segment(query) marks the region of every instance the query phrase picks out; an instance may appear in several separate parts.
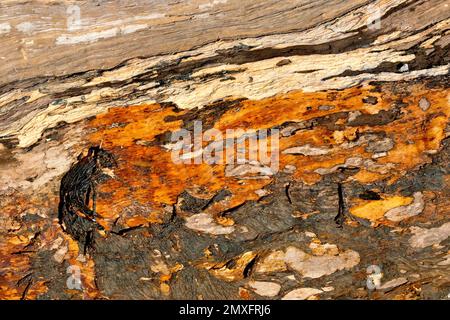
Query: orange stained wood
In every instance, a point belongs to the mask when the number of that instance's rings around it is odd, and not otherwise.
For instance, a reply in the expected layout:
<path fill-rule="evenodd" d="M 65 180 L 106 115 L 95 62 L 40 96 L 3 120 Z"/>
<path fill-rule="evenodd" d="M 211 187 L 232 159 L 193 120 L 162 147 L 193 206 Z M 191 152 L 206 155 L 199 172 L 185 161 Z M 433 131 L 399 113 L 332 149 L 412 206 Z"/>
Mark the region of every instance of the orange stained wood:
<path fill-rule="evenodd" d="M 3 199 L 2 218 L 13 219 L 22 214 L 35 215 L 40 215 L 42 219 L 34 219 L 27 223 L 21 221 L 19 225 L 12 227 L 18 228 L 16 233 L 2 234 L 2 241 L 0 241 L 0 286 L 0 300 L 19 299 L 28 299 L 32 300 L 47 292 L 49 279 L 44 278 L 33 270 L 33 260 L 38 258 L 36 254 L 37 248 L 48 252 L 50 261 L 46 261 L 47 264 L 57 264 L 55 256 L 59 248 L 67 245 L 68 249 L 62 258 L 71 266 L 78 266 L 81 276 L 82 290 L 71 290 L 67 287 L 65 291 L 70 295 L 86 299 L 93 299 L 99 296 L 94 281 L 95 273 L 93 260 L 87 257 L 80 260 L 78 244 L 70 236 L 63 232 L 56 217 L 56 211 L 54 217 L 49 216 L 46 208 L 57 208 L 58 198 L 51 190 L 46 193 L 38 195 L 25 195 L 18 192 L 12 197 Z M 71 274 L 61 274 L 64 285 Z"/>
<path fill-rule="evenodd" d="M 321 179 L 320 170 L 342 165 L 350 158 L 358 157 L 365 161 L 357 174 L 350 178 L 363 183 L 368 183 L 388 178 L 391 183 L 413 168 L 431 161 L 430 154 L 435 153 L 444 137 L 450 111 L 448 100 L 449 89 L 429 89 L 425 83 L 409 85 L 409 94 L 398 96 L 389 85 L 382 85 L 380 91 L 371 86 L 350 88 L 345 90 L 308 93 L 297 91 L 258 101 L 243 101 L 237 106 L 231 107 L 214 122 L 213 127 L 221 131 L 225 137 L 226 129 L 257 129 L 272 128 L 287 122 L 297 122 L 342 112 L 358 111 L 364 114 L 376 114 L 382 110 L 389 110 L 397 100 L 407 104 L 402 110 L 402 117 L 386 125 L 364 125 L 356 127 L 346 126 L 342 132 L 318 126 L 308 130 L 301 130 L 288 137 L 279 137 L 279 167 L 282 171 L 286 165 L 295 165 L 294 178 L 309 184 L 315 183 Z M 92 120 L 88 126 L 96 131 L 88 136 L 92 144 L 101 144 L 118 157 L 119 167 L 114 170 L 116 177 L 102 185 L 99 191 L 108 196 L 99 198 L 97 209 L 105 217 L 103 222 L 107 228 L 120 216 L 129 227 L 151 223 L 160 223 L 169 212 L 168 207 L 176 203 L 178 196 L 185 190 L 202 198 L 209 198 L 222 189 L 228 189 L 233 196 L 210 207 L 207 211 L 214 215 L 249 200 L 260 198 L 255 192 L 269 184 L 273 179 L 240 179 L 225 175 L 225 164 L 177 164 L 172 161 L 171 152 L 154 141 L 158 134 L 180 130 L 183 121 L 168 121 L 166 117 L 186 115 L 190 110 L 176 110 L 173 106 L 149 105 L 114 108 Z M 384 157 L 372 158 L 373 154 L 365 150 L 366 144 L 349 147 L 343 147 L 363 133 L 383 132 L 395 142 L 394 146 Z M 316 156 L 284 154 L 285 149 L 308 144 L 312 147 L 328 149 L 328 153 Z M 426 112 L 419 108 L 419 100 L 424 97 L 431 103 Z M 368 96 L 376 97 L 378 101 L 375 105 L 362 102 Z M 327 110 L 318 107 L 327 105 L 333 108 Z M 345 118 L 336 121 L 345 125 Z"/>
<path fill-rule="evenodd" d="M 4 233 L 2 229 L 0 245 L 0 300 L 36 299 L 37 296 L 46 292 L 47 288 L 43 279 L 38 279 L 34 278 L 31 271 L 32 257 L 32 246 L 36 233 L 32 230 L 36 230 L 42 226 L 42 220 L 31 226 L 26 226 L 22 222 L 17 224 L 17 227 L 13 222 L 20 213 L 27 212 L 30 214 L 37 214 L 40 206 L 51 206 L 51 199 L 45 200 L 39 198 L 30 203 L 29 198 L 17 193 L 12 197 L 6 197 L 3 199 L 2 216 L 2 228 L 8 227 L 18 231 L 13 233 Z"/>

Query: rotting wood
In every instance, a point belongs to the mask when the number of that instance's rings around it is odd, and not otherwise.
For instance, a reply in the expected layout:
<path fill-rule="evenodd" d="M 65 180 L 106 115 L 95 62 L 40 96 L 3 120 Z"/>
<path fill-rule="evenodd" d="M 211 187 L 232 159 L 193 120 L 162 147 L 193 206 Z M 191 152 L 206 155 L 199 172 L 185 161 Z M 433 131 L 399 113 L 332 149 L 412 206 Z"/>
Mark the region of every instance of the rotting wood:
<path fill-rule="evenodd" d="M 118 11 L 113 2 L 81 4 L 80 29 L 65 30 L 65 0 L 54 4 L 52 11 L 41 2 L 9 1 L 1 4 L 0 37 L 6 43 L 0 54 L 8 63 L 2 64 L 0 86 L 0 299 L 338 299 L 445 299 L 450 291 L 449 166 L 449 20 L 448 1 L 320 1 L 314 2 L 234 1 L 213 5 L 202 1 L 174 2 L 165 7 L 156 4 L 152 16 L 142 0 Z M 172 161 L 172 133 L 182 129 L 193 131 L 195 121 L 202 121 L 202 133 L 213 128 L 225 135 L 227 129 L 279 130 L 279 171 L 249 161 L 236 169 L 224 164 L 177 164 Z M 368 267 L 378 265 L 383 272 L 381 287 L 374 291 L 367 288 Z M 67 286 L 68 269 L 80 271 L 81 288 Z M 381 11 L 380 28 L 367 25 L 373 6 Z M 41 21 L 38 14 L 46 9 L 58 28 Z M 95 250 L 89 250 L 85 235 L 95 234 Z M 98 20 L 95 32 L 86 22 Z"/>

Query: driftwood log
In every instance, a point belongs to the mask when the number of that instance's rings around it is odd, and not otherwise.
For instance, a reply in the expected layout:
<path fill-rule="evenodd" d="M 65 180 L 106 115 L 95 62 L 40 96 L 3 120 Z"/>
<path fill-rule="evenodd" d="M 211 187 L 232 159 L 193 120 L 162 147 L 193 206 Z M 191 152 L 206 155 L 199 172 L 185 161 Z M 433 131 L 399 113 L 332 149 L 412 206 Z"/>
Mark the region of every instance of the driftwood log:
<path fill-rule="evenodd" d="M 0 299 L 448 299 L 450 292 L 450 144 L 449 135 L 450 93 L 450 2 L 446 0 L 312 1 L 237 0 L 143 1 L 7 1 L 0 2 L 0 199 Z M 224 135 L 214 141 L 220 144 L 243 137 L 237 129 L 268 133 L 265 139 L 278 155 L 276 167 L 265 165 L 260 158 L 235 164 L 204 162 L 208 140 L 191 149 L 191 141 L 174 142 L 174 133 L 197 131 L 200 122 L 202 135 L 213 130 Z M 172 157 L 180 147 L 184 150 L 181 163 Z M 231 138 L 224 134 L 231 129 L 237 130 Z"/>

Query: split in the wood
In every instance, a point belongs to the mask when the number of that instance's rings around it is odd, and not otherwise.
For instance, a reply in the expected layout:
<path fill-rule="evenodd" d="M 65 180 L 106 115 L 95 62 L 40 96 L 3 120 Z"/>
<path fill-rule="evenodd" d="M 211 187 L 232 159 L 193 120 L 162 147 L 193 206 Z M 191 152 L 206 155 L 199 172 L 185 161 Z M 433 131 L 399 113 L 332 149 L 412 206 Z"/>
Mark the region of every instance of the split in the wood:
<path fill-rule="evenodd" d="M 19 287 L 25 284 L 25 287 L 22 293 L 20 300 L 25 300 L 28 292 L 30 288 L 33 283 L 33 273 L 29 273 L 23 277 L 17 282 L 17 286 Z"/>
<path fill-rule="evenodd" d="M 344 196 L 343 192 L 342 183 L 338 183 L 338 213 L 334 219 L 334 220 L 340 228 L 341 227 L 342 227 L 345 220 L 345 215 L 344 213 L 345 209 Z"/>

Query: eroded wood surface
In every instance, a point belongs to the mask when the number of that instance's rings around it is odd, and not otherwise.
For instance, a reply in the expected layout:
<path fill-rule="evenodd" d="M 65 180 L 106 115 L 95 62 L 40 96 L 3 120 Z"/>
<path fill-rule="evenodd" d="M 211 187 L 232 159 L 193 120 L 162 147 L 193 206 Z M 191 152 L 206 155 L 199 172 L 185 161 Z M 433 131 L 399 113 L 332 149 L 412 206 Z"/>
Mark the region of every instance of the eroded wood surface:
<path fill-rule="evenodd" d="M 445 299 L 450 292 L 449 147 L 449 1 L 250 1 L 193 1 L 183 2 L 155 1 L 151 10 L 146 11 L 147 0 L 117 9 L 116 1 L 80 2 L 81 24 L 67 30 L 66 1 L 6 1 L 1 3 L 0 36 L 9 45 L 0 49 L 2 79 L 0 90 L 0 299 Z M 171 157 L 171 134 L 181 129 L 191 130 L 199 119 L 204 131 L 213 128 L 225 134 L 227 129 L 279 129 L 279 172 L 251 162 L 233 169 L 225 164 L 175 164 Z M 94 146 L 100 146 L 114 157 L 118 165 L 108 168 L 108 177 L 96 180 L 96 227 L 93 250 L 84 255 L 83 245 L 57 221 L 61 178 Z M 377 290 L 367 288 L 370 266 L 378 266 L 383 274 Z M 67 268 L 80 270 L 82 288 L 69 288 Z M 367 23 L 373 16 L 373 5 L 381 12 L 379 29 Z"/>

